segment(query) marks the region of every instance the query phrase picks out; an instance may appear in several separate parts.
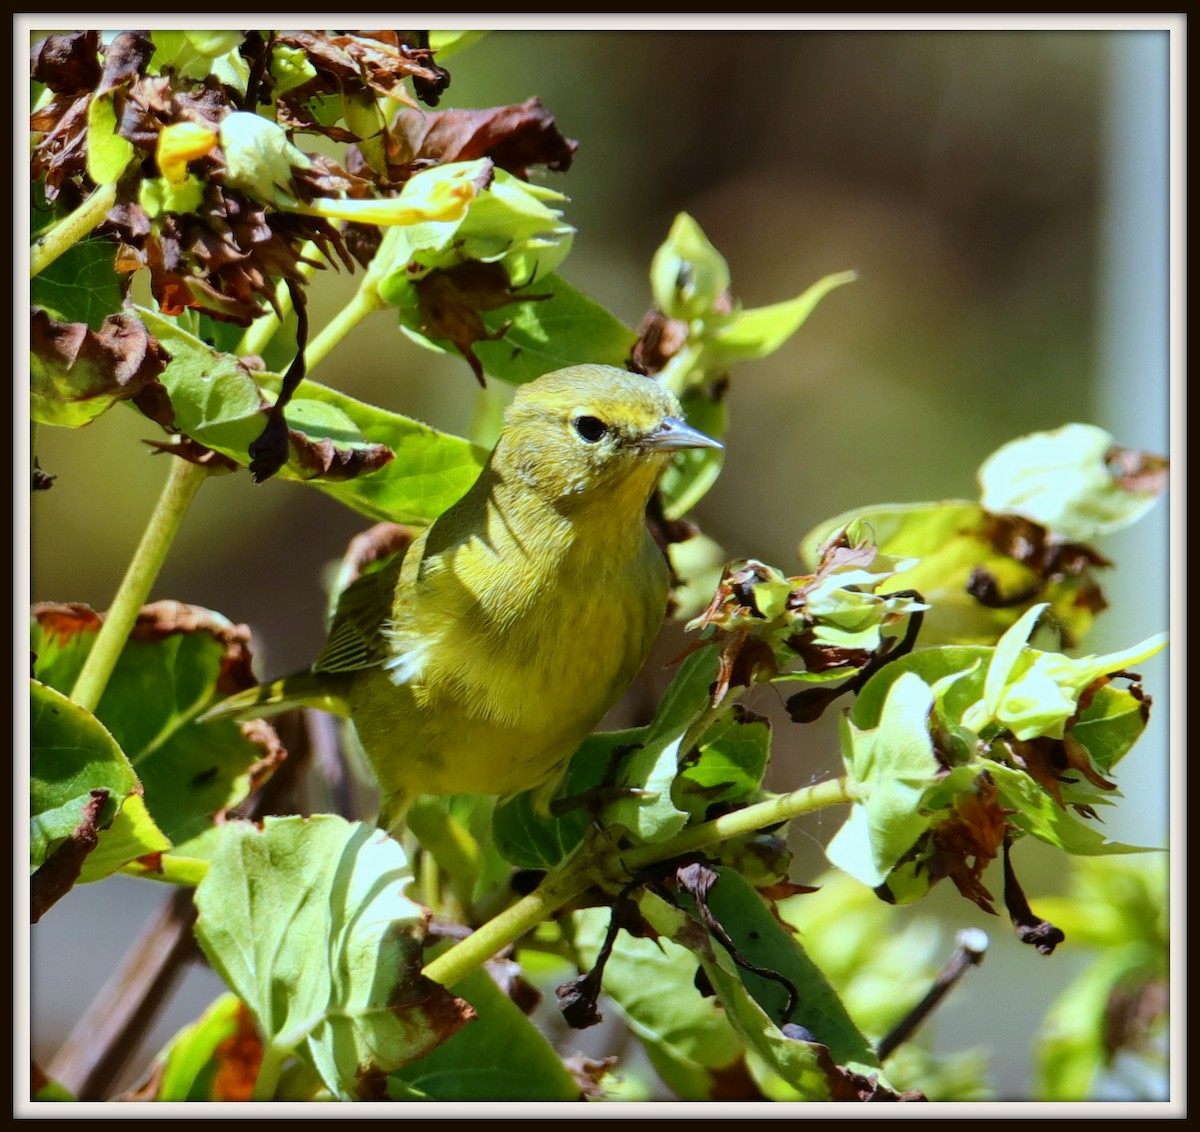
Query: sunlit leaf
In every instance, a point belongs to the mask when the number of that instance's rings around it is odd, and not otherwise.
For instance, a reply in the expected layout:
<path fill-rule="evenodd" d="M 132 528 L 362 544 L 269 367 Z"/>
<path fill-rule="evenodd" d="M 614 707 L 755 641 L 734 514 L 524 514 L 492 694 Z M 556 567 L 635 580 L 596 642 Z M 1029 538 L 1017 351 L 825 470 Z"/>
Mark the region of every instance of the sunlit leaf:
<path fill-rule="evenodd" d="M 426 525 L 465 492 L 482 468 L 483 454 L 470 443 L 394 413 L 358 401 L 313 382 L 301 382 L 288 415 L 311 442 L 327 441 L 350 459 L 356 451 L 369 461 L 372 450 L 382 447 L 396 453 L 395 458 L 368 474 L 347 480 L 313 479 L 294 446 L 289 463 L 278 473 L 284 478 L 309 482 L 358 511 L 373 518 Z M 172 356 L 162 378 L 175 409 L 176 428 L 244 465 L 249 463 L 248 448 L 263 429 L 265 400 L 254 377 L 231 356 L 219 353 L 166 319 L 146 310 L 138 313 Z"/>
<path fill-rule="evenodd" d="M 1165 461 L 1136 453 L 1139 475 L 1132 478 L 1123 468 L 1111 466 L 1125 450 L 1118 449 L 1111 435 L 1096 426 L 1071 423 L 1055 431 L 1032 434 L 1006 444 L 987 459 L 980 468 L 981 503 L 989 512 L 1021 515 L 1052 530 L 1064 539 L 1082 543 L 1132 524 L 1152 507 L 1165 482 Z"/>
<path fill-rule="evenodd" d="M 699 963 L 694 954 L 669 938 L 651 939 L 623 935 L 604 967 L 603 986 L 643 1045 L 652 1064 L 681 1100 L 739 1099 L 733 1089 L 746 1084 L 746 1075 L 737 1073 L 745 1047 L 714 997 L 704 997 L 694 984 Z M 589 967 L 595 963 L 609 923 L 609 909 L 597 908 L 573 913 L 571 936 L 584 964 Z"/>
<path fill-rule="evenodd" d="M 311 1064 L 334 1095 L 343 1099 L 378 1096 L 385 1074 L 426 1054 L 460 1028 L 473 1014 L 470 1008 L 420 976 L 426 912 L 402 895 L 411 874 L 401 847 L 380 831 L 327 814 L 308 819 L 266 818 L 262 829 L 244 822 L 221 826 L 222 844 L 196 893 L 198 941 L 215 969 L 253 1013 L 265 1042 L 278 1058 L 293 1052 Z"/>
<path fill-rule="evenodd" d="M 248 632 L 212 612 L 168 602 L 146 607 L 123 650 L 95 713 L 119 745 L 144 789 L 144 801 L 156 824 L 172 842 L 181 842 L 201 831 L 216 812 L 243 799 L 251 789 L 253 768 L 267 766 L 282 755 L 272 732 L 262 724 L 241 725 L 222 720 L 196 725 L 195 718 L 214 699 L 221 677 L 243 665 L 242 681 L 249 681 Z M 100 622 L 96 614 L 70 616 L 81 607 L 39 606 L 34 611 L 31 646 L 36 655 L 35 676 L 64 693 L 69 691 L 93 645 Z"/>
<path fill-rule="evenodd" d="M 496 983 L 486 970 L 476 970 L 455 984 L 454 992 L 473 1007 L 478 1017 L 428 1054 L 389 1075 L 388 1085 L 391 1095 L 397 1099 L 425 1099 L 443 1101 L 578 1101 L 581 1087 L 547 1039 Z"/>
<path fill-rule="evenodd" d="M 647 729 L 642 745 L 629 755 L 622 768 L 619 784 L 642 794 L 620 798 L 606 807 L 605 816 L 609 822 L 624 827 L 646 841 L 664 840 L 681 830 L 689 816 L 672 802 L 672 789 L 682 758 L 688 753 L 680 748 L 687 732 L 708 707 L 712 682 L 716 676 L 718 661 L 716 650 L 703 648 L 686 659 L 660 702 L 654 721 Z"/>

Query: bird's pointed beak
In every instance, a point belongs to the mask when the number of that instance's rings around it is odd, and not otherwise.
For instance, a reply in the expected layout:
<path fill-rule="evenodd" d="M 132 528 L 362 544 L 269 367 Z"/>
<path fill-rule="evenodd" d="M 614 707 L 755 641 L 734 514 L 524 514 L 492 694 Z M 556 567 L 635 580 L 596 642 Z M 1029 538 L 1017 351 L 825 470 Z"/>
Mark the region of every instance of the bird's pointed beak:
<path fill-rule="evenodd" d="M 697 448 L 723 449 L 724 445 L 675 417 L 667 416 L 653 433 L 646 437 L 643 443 L 647 449 L 655 451 L 666 451 Z"/>

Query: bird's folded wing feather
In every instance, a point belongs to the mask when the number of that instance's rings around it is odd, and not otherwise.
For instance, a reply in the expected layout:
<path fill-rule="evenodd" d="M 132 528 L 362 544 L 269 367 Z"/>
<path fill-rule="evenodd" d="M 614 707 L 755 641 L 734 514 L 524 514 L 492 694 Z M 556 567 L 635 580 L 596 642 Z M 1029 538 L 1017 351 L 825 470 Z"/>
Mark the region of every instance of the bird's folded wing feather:
<path fill-rule="evenodd" d="M 404 555 L 398 553 L 375 564 L 346 587 L 339 596 L 334 618 L 326 644 L 312 666 L 313 672 L 344 673 L 371 667 L 379 664 L 391 657 L 392 649 L 383 631 L 390 617 L 393 599 Z"/>

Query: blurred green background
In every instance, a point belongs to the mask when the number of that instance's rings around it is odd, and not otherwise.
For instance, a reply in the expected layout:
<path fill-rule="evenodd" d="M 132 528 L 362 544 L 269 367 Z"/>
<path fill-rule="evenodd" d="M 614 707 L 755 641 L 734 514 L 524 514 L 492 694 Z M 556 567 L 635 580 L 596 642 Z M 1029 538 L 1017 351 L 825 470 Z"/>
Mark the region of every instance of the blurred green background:
<path fill-rule="evenodd" d="M 731 265 L 735 298 L 752 307 L 795 296 L 824 274 L 853 268 L 860 280 L 831 294 L 779 354 L 734 371 L 725 470 L 693 516 L 731 557 L 753 556 L 798 574 L 797 542 L 815 523 L 856 505 L 976 496 L 974 470 L 993 449 L 1017 435 L 1078 420 L 1101 424 L 1121 443 L 1168 453 L 1166 32 L 1018 31 L 497 32 L 447 62 L 454 79 L 442 106 L 484 107 L 540 97 L 580 148 L 570 173 L 545 179 L 570 197 L 565 216 L 579 232 L 562 274 L 635 327 L 649 304 L 648 263 L 679 211 L 690 211 Z M 209 481 L 200 495 L 153 594 L 207 606 L 255 629 L 261 677 L 307 665 L 322 643 L 323 573 L 365 521 L 314 490 L 239 474 Z M 143 444 L 157 428 L 122 406 L 81 431 L 40 429 L 37 456 L 56 483 L 32 500 L 32 598 L 108 605 L 167 471 Z M 1027 1096 L 1028 1039 L 1047 1003 L 1083 960 L 1065 947 L 1049 961 L 1016 944 L 1007 925 L 942 892 L 934 901 L 951 929 L 973 923 L 991 932 L 994 951 L 930 1026 L 944 1047 L 989 1046 L 999 1097 Z M 419 350 L 380 312 L 360 327 L 313 374 L 318 380 L 455 432 L 467 432 L 477 398 L 467 363 Z M 1168 626 L 1166 506 L 1154 518 L 1101 548 L 1119 559 L 1107 588 L 1116 609 L 1087 643 L 1087 652 L 1130 643 Z M 1143 670 L 1158 713 L 1150 733 L 1120 770 L 1126 802 L 1105 829 L 1112 838 L 1167 844 L 1167 661 L 1159 659 Z M 50 949 L 67 943 L 60 918 L 112 894 L 76 891 L 35 930 L 35 1009 L 68 1020 L 88 991 L 68 981 Z M 834 732 L 790 727 L 779 736 L 775 784 L 796 785 L 838 770 Z M 1017 863 L 1030 896 L 1060 888 L 1063 859 L 1021 845 Z M 797 832 L 798 880 L 810 879 L 840 816 L 825 813 Z M 318 274 L 311 307 L 314 332 L 349 298 L 357 279 L 331 270 Z M 778 696 L 765 688 L 748 705 L 777 715 Z M 681 647 L 675 634 L 658 651 L 665 662 Z"/>

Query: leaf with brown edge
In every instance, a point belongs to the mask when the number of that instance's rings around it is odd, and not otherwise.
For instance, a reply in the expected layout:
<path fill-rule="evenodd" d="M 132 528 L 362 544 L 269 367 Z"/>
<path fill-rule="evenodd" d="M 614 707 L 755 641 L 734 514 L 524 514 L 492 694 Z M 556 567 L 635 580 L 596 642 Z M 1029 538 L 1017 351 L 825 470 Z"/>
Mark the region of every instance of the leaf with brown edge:
<path fill-rule="evenodd" d="M 505 335 L 507 324 L 494 331 L 489 331 L 482 320 L 482 312 L 497 310 L 517 302 L 544 301 L 552 296 L 530 294 L 513 287 L 503 264 L 468 261 L 449 268 L 432 270 L 412 284 L 417 296 L 420 333 L 433 340 L 449 341 L 466 358 L 481 386 L 486 384 L 482 365 L 472 349 L 475 342 L 497 340 Z"/>
<path fill-rule="evenodd" d="M 68 892 L 78 880 L 86 859 L 98 846 L 100 815 L 109 796 L 108 789 L 91 790 L 90 800 L 84 805 L 79 823 L 63 843 L 55 849 L 30 878 L 30 894 L 31 922 L 37 923 L 48 909 Z"/>
<path fill-rule="evenodd" d="M 162 391 L 159 378 L 167 366 L 168 356 L 134 314 L 124 312 L 107 316 L 95 333 L 84 323 L 63 323 L 38 307 L 31 311 L 31 417 L 40 423 L 79 428 L 99 416 L 118 401 L 138 399 L 151 388 Z"/>
<path fill-rule="evenodd" d="M 420 975 L 429 913 L 403 895 L 412 875 L 400 845 L 379 830 L 330 815 L 314 815 L 311 819 L 266 817 L 261 828 L 246 822 L 228 822 L 216 831 L 208 872 L 196 891 L 196 938 L 216 971 L 253 1013 L 266 1046 L 277 1059 L 294 1053 L 308 1063 L 336 1098 L 347 1099 L 378 1095 L 381 1076 L 431 1052 L 476 1015 L 472 1006 Z M 327 940 L 327 961 L 312 963 L 312 940 Z"/>
<path fill-rule="evenodd" d="M 285 754 L 269 724 L 241 725 L 222 720 L 199 724 L 194 721 L 215 698 L 253 686 L 249 629 L 208 610 L 171 600 L 142 607 L 94 715 L 110 738 L 137 767 L 145 810 L 169 841 L 179 845 L 209 827 L 217 814 L 239 803 L 269 775 Z M 31 648 L 36 655 L 35 678 L 66 695 L 73 686 L 95 641 L 101 618 L 84 606 L 35 606 L 32 611 Z M 146 854 L 148 846 L 130 854 L 130 859 Z M 142 818 L 131 811 L 130 820 Z"/>
<path fill-rule="evenodd" d="M 1116 484 L 1125 490 L 1133 493 L 1158 495 L 1165 491 L 1168 484 L 1170 463 L 1167 458 L 1143 451 L 1113 445 L 1105 452 L 1105 461 Z"/>

